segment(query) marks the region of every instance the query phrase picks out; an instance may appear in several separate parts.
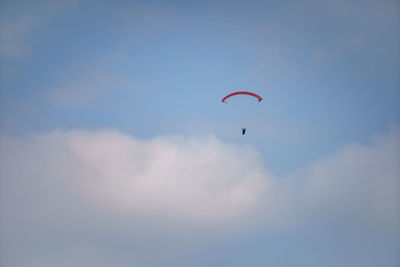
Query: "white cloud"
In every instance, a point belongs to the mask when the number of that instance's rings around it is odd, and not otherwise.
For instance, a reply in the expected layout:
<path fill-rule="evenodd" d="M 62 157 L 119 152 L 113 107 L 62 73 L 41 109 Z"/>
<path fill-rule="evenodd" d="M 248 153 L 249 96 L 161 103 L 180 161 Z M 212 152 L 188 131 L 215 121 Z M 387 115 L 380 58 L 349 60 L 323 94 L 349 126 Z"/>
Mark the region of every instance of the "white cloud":
<path fill-rule="evenodd" d="M 23 167 L 18 179 L 33 179 L 40 183 L 47 184 L 53 190 L 54 183 L 80 190 L 82 201 L 92 201 L 102 208 L 140 216 L 159 216 L 179 221 L 201 221 L 207 224 L 244 216 L 257 205 L 270 177 L 263 171 L 260 156 L 251 148 L 224 144 L 212 137 L 199 138 L 163 137 L 142 141 L 116 131 L 105 131 L 94 133 L 83 131 L 73 131 L 67 132 L 57 131 L 52 133 L 30 138 L 24 145 L 17 141 L 8 148 L 10 141 L 5 145 L 9 157 L 3 159 L 3 177 L 7 178 L 15 172 L 15 168 L 23 161 Z"/>
<path fill-rule="evenodd" d="M 90 192 L 97 196 L 99 201 L 106 198 L 108 203 L 116 208 L 135 213 L 158 214 L 169 217 L 177 217 L 181 220 L 210 221 L 215 222 L 221 220 L 225 221 L 246 212 L 257 204 L 263 190 L 266 176 L 263 172 L 261 163 L 256 152 L 248 148 L 241 148 L 222 143 L 211 136 L 203 139 L 186 139 L 182 137 L 168 138 L 158 138 L 148 141 L 141 141 L 116 132 L 104 132 L 96 134 L 83 133 L 71 139 L 70 143 L 74 152 L 83 163 L 98 174 L 88 182 L 88 191 L 92 191 L 93 183 L 100 184 L 94 192 Z"/>
<path fill-rule="evenodd" d="M 105 267 L 123 260 L 122 267 L 127 262 L 136 266 L 164 266 L 205 238 L 203 234 L 210 237 L 215 233 L 228 233 L 252 222 L 261 199 L 268 186 L 268 177 L 263 170 L 261 160 L 257 152 L 250 148 L 226 144 L 212 137 L 197 138 L 171 137 L 162 137 L 149 140 L 140 140 L 111 130 L 98 132 L 76 131 L 59 131 L 20 138 L 2 138 L 0 167 L 1 173 L 1 229 L 0 253 L 4 266 L 50 266 L 62 261 L 67 266 L 98 266 L 99 258 Z"/>
<path fill-rule="evenodd" d="M 167 218 L 178 221 L 212 224 L 246 216 L 256 211 L 270 212 L 268 216 L 276 216 L 289 213 L 294 209 L 303 214 L 323 209 L 328 214 L 341 217 L 342 213 L 353 212 L 354 216 L 362 214 L 378 220 L 389 222 L 399 217 L 399 168 L 397 163 L 400 158 L 400 131 L 396 128 L 387 135 L 376 137 L 371 144 L 353 144 L 292 174 L 287 178 L 272 177 L 263 166 L 261 157 L 254 148 L 224 143 L 212 136 L 186 138 L 182 136 L 168 136 L 145 140 L 141 140 L 114 130 L 91 132 L 83 130 L 67 131 L 58 130 L 50 133 L 22 138 L 2 138 L 1 149 L 2 182 L 10 188 L 4 197 L 11 197 L 22 193 L 18 185 L 26 183 L 32 186 L 25 188 L 31 194 L 37 194 L 44 204 L 54 197 L 60 201 L 72 191 L 78 204 L 87 201 L 101 209 L 137 216 Z M 46 187 L 57 193 L 40 194 Z"/>
<path fill-rule="evenodd" d="M 63 259 L 70 258 L 66 265 L 98 266 L 99 259 L 103 263 L 120 261 L 122 266 L 128 262 L 146 266 L 175 266 L 165 261 L 173 262 L 191 247 L 195 251 L 217 237 L 245 231 L 269 228 L 272 224 L 283 229 L 303 223 L 310 225 L 316 222 L 333 223 L 355 223 L 357 227 L 373 225 L 373 229 L 387 229 L 399 235 L 399 186 L 400 130 L 395 128 L 388 134 L 377 137 L 369 144 L 353 144 L 291 175 L 285 179 L 271 176 L 263 166 L 261 157 L 254 148 L 225 143 L 211 136 L 186 138 L 181 136 L 160 137 L 149 140 L 141 140 L 114 130 L 91 132 L 82 130 L 70 131 L 59 130 L 49 133 L 16 138 L 2 137 L 0 145 L 1 204 L 1 233 L 0 252 L 6 266 L 49 266 Z"/>
<path fill-rule="evenodd" d="M 293 179 L 300 179 L 304 181 L 301 194 L 308 211 L 331 220 L 354 221 L 358 223 L 376 223 L 380 225 L 391 226 L 399 229 L 400 223 L 400 169 L 399 165 L 400 159 L 400 129 L 395 128 L 387 135 L 375 137 L 370 145 L 352 144 L 332 155 L 313 164 L 300 174 L 295 175 Z"/>

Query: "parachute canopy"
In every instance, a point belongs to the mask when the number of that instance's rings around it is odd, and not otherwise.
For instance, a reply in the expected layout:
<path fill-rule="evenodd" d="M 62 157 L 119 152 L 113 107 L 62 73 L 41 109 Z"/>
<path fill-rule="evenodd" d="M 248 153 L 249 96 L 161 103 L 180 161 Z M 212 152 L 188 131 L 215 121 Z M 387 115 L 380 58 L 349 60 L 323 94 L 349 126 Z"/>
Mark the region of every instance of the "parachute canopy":
<path fill-rule="evenodd" d="M 259 103 L 262 99 L 263 98 L 258 95 L 257 94 L 245 91 L 237 91 L 239 92 L 235 92 L 228 95 L 223 98 L 222 101 L 223 103 L 227 103 L 226 100 L 231 97 L 237 95 L 249 95 L 257 98 Z"/>

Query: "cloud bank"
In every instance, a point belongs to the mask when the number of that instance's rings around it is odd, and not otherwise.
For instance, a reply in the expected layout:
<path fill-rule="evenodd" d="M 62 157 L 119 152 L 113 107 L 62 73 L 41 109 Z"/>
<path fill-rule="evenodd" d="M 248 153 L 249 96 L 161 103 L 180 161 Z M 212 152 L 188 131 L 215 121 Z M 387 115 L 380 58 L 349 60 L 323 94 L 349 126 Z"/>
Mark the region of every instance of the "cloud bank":
<path fill-rule="evenodd" d="M 3 139 L 2 176 L 5 183 L 15 183 L 16 179 L 23 183 L 43 184 L 51 190 L 72 190 L 83 201 L 98 205 L 101 209 L 129 214 L 133 216 L 159 216 L 177 221 L 187 221 L 209 223 L 215 223 L 241 217 L 256 208 L 264 192 L 268 191 L 268 181 L 272 179 L 263 168 L 260 156 L 254 149 L 245 146 L 241 147 L 221 142 L 213 137 L 196 138 L 172 137 L 161 137 L 150 140 L 139 140 L 115 130 L 97 132 L 79 131 L 56 131 L 48 134 L 33 136 L 20 140 Z M 41 196 L 43 192 L 31 192 Z"/>
<path fill-rule="evenodd" d="M 160 266 L 177 265 L 176 260 L 187 247 L 199 246 L 199 242 L 226 233 L 235 233 L 257 229 L 295 227 L 300 224 L 310 225 L 317 223 L 335 224 L 339 223 L 385 230 L 399 236 L 400 209 L 399 188 L 400 131 L 395 127 L 389 134 L 378 136 L 368 144 L 352 144 L 332 155 L 286 177 L 273 177 L 263 166 L 262 158 L 256 149 L 245 145 L 241 146 L 223 142 L 212 136 L 200 137 L 167 136 L 144 140 L 113 130 L 91 132 L 83 130 L 66 131 L 62 130 L 16 138 L 1 137 L 1 253 L 4 266 L 51 266 L 63 259 L 68 259 L 65 266 L 105 266 L 112 264 L 119 266 L 116 259 L 121 257 L 136 266 Z"/>
<path fill-rule="evenodd" d="M 312 164 L 304 170 L 296 172 L 291 179 L 296 183 L 302 182 L 298 188 L 300 197 L 308 212 L 316 214 L 326 220 L 345 221 L 360 224 L 364 223 L 389 227 L 393 227 L 399 230 L 400 222 L 400 167 L 398 163 L 400 159 L 400 130 L 394 127 L 388 135 L 376 135 L 368 145 L 357 143 L 347 146 L 333 154 Z"/>
<path fill-rule="evenodd" d="M 214 222 L 242 215 L 256 206 L 266 184 L 265 174 L 262 168 L 260 156 L 249 147 L 238 147 L 222 143 L 212 137 L 198 139 L 194 138 L 186 139 L 182 137 L 158 138 L 148 141 L 141 141 L 117 132 L 104 132 L 96 134 L 82 133 L 77 132 L 70 142 L 72 150 L 83 163 L 96 173 L 88 182 L 86 189 L 101 199 L 106 198 L 112 208 L 120 209 L 137 214 L 148 213 L 174 217 L 180 220 L 187 220 Z M 98 183 L 97 189 L 93 188 L 93 183 Z"/>

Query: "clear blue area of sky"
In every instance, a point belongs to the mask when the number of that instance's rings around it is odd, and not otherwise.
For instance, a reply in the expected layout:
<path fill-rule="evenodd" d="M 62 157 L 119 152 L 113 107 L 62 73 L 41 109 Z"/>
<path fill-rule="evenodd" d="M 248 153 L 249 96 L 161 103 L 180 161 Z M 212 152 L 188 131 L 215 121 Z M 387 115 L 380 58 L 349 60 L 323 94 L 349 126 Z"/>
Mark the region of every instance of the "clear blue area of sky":
<path fill-rule="evenodd" d="M 354 1 L 326 5 L 321 2 L 309 2 L 299 6 L 289 2 L 226 2 L 222 1 L 198 3 L 190 2 L 95 2 L 86 1 L 52 7 L 50 2 L 39 4 L 14 1 L 2 3 L 2 20 L 14 22 L 23 19 L 31 24 L 20 40 L 28 51 L 25 56 L 15 57 L 4 55 L 1 60 L 2 131 L 45 131 L 57 128 L 91 128 L 114 127 L 143 138 L 166 134 L 188 134 L 192 135 L 208 133 L 240 142 L 248 142 L 260 147 L 273 166 L 278 164 L 280 169 L 290 169 L 336 149 L 350 142 L 365 141 L 373 134 L 387 130 L 390 125 L 399 123 L 399 56 L 398 13 L 390 7 L 395 3 L 358 2 Z M 254 122 L 245 141 L 239 135 L 241 130 L 228 127 L 236 118 L 229 116 L 228 107 L 220 102 L 221 97 L 234 90 L 250 90 L 262 95 L 265 99 L 253 113 L 247 105 L 237 106 L 243 116 L 247 116 Z M 53 92 L 60 93 L 63 104 L 54 103 Z"/>

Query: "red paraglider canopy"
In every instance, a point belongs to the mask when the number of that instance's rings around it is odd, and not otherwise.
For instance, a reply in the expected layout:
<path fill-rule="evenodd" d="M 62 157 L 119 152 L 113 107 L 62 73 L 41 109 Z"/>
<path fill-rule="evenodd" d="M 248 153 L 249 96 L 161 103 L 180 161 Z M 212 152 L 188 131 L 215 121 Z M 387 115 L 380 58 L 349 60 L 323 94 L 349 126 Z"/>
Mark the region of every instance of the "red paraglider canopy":
<path fill-rule="evenodd" d="M 228 98 L 235 95 L 249 95 L 257 98 L 259 103 L 263 98 L 258 95 L 257 94 L 245 91 L 237 91 L 239 92 L 235 92 L 228 95 L 223 98 L 222 101 L 223 103 L 227 103 L 226 100 Z"/>

